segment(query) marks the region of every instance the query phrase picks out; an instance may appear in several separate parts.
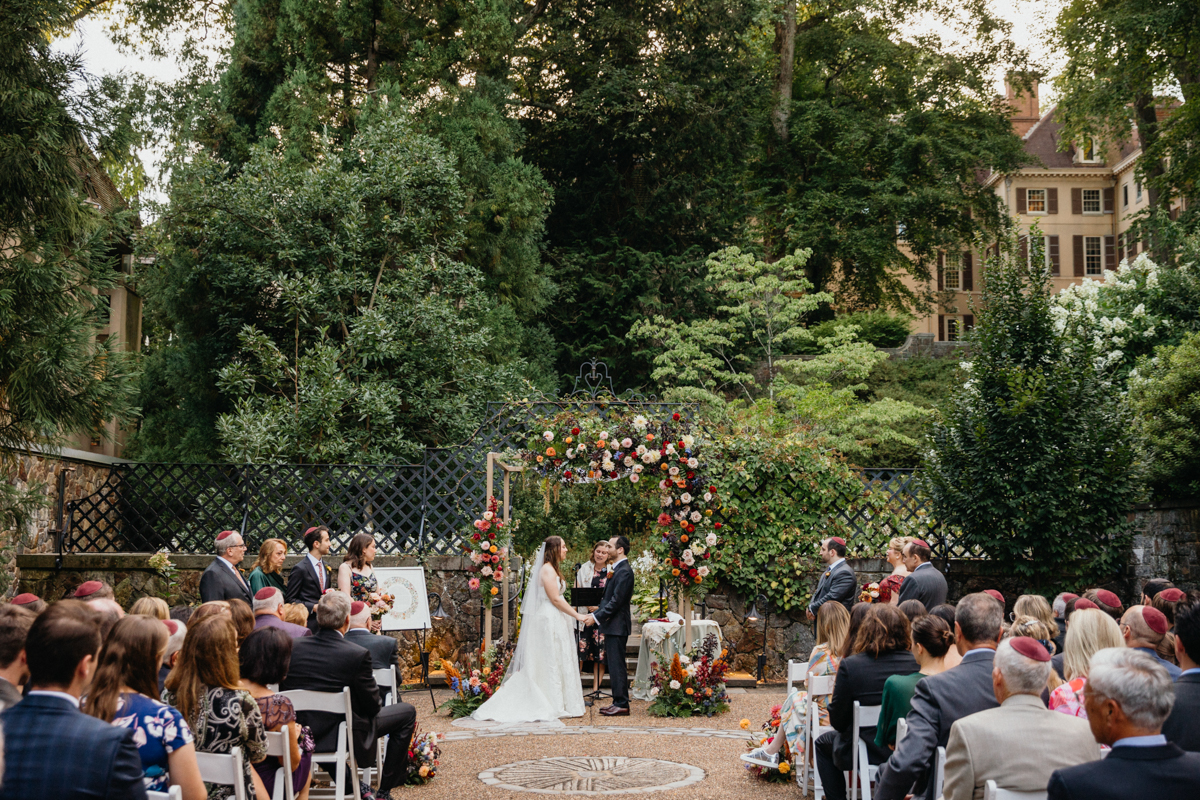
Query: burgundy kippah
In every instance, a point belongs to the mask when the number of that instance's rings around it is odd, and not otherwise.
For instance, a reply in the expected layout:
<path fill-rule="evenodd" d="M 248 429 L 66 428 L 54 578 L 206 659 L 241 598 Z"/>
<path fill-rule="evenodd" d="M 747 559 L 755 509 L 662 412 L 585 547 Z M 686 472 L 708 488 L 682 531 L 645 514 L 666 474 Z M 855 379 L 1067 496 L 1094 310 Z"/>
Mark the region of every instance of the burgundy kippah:
<path fill-rule="evenodd" d="M 1013 637 L 1009 640 L 1013 649 L 1020 654 L 1026 657 L 1039 662 L 1050 662 L 1051 658 L 1050 654 L 1042 644 L 1033 638 L 1024 636 Z"/>
<path fill-rule="evenodd" d="M 1067 592 L 1062 594 L 1062 598 L 1064 602 L 1068 602 L 1073 599 L 1077 600 L 1079 597 L 1079 595 L 1072 593 Z"/>
<path fill-rule="evenodd" d="M 932 549 L 926 541 L 922 539 L 913 539 L 912 543 L 926 548 L 927 549 Z"/>
<path fill-rule="evenodd" d="M 228 537 L 235 534 L 237 532 L 230 530 L 225 530 L 220 533 L 217 537 L 217 541 L 222 541 Z"/>
<path fill-rule="evenodd" d="M 39 597 L 31 593 L 21 593 L 14 597 L 10 602 L 14 605 L 22 606 L 33 603 L 39 600 Z"/>
<path fill-rule="evenodd" d="M 1099 610 L 1099 606 L 1086 598 L 1081 598 L 1076 601 L 1075 610 L 1094 609 Z"/>
<path fill-rule="evenodd" d="M 831 541 L 840 545 L 845 546 L 846 542 L 843 538 L 834 536 L 830 538 L 830 542 Z"/>
<path fill-rule="evenodd" d="M 1168 602 L 1178 602 L 1184 599 L 1186 595 L 1183 591 L 1177 588 L 1168 588 L 1159 592 L 1156 596 L 1159 597 Z"/>
<path fill-rule="evenodd" d="M 997 590 L 993 589 L 988 589 L 983 592 L 990 596 L 998 601 L 1004 605 L 1005 601 L 1003 594 Z"/>
<path fill-rule="evenodd" d="M 276 588 L 267 586 L 261 589 L 254 595 L 254 600 L 265 600 L 270 598 L 278 591 Z"/>
<path fill-rule="evenodd" d="M 179 622 L 173 619 L 161 620 L 168 630 L 170 635 L 175 635 L 179 629 Z"/>
<path fill-rule="evenodd" d="M 100 581 L 93 580 L 82 583 L 75 591 L 73 597 L 80 598 L 89 596 L 102 589 L 103 584 Z"/>
<path fill-rule="evenodd" d="M 1116 608 L 1121 606 L 1121 602 L 1118 596 L 1114 593 L 1108 590 L 1101 589 L 1096 591 L 1096 596 L 1099 601 L 1110 607 Z"/>
<path fill-rule="evenodd" d="M 306 536 L 311 533 L 316 531 L 318 528 L 314 526 L 309 528 L 305 531 L 305 536 Z"/>
<path fill-rule="evenodd" d="M 354 601 L 351 603 L 350 612 L 351 616 L 356 616 L 362 613 L 366 606 L 364 602 L 358 601 Z"/>
<path fill-rule="evenodd" d="M 1166 634 L 1169 628 L 1169 624 L 1165 615 L 1157 609 L 1149 606 L 1144 606 L 1141 608 L 1143 619 L 1149 628 L 1156 633 L 1162 635 Z"/>

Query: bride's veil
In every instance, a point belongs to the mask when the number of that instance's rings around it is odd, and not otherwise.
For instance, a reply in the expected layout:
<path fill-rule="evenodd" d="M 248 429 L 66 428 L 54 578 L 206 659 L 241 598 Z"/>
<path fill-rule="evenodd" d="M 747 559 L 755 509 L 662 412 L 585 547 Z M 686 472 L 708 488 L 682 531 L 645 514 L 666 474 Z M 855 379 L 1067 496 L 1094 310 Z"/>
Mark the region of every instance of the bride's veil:
<path fill-rule="evenodd" d="M 541 569 L 544 563 L 546 545 L 543 543 L 538 550 L 531 569 L 520 607 L 521 619 L 525 621 L 533 619 L 543 603 L 549 602 L 541 580 Z M 531 654 L 537 652 L 536 643 L 531 641 L 537 626 L 523 624 L 514 652 L 505 675 L 505 681 L 518 672 L 527 664 Z"/>

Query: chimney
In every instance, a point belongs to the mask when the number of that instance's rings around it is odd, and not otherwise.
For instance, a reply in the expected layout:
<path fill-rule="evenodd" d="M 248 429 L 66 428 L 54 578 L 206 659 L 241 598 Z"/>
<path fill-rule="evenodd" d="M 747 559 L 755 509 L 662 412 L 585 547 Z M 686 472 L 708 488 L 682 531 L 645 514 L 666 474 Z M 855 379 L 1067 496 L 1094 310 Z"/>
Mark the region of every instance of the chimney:
<path fill-rule="evenodd" d="M 1038 90 L 1038 79 L 1033 79 L 1029 90 L 1014 87 L 1007 77 L 1005 83 L 1006 96 L 1008 104 L 1011 108 L 1010 117 L 1015 133 L 1019 136 L 1024 136 L 1040 118 Z"/>

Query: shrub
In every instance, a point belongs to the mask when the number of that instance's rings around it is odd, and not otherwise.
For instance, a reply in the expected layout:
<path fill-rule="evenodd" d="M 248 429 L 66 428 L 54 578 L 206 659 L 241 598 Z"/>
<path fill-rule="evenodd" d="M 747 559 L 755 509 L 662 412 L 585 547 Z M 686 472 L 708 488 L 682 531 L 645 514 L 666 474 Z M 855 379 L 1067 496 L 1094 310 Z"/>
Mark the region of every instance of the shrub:
<path fill-rule="evenodd" d="M 1161 347 L 1153 359 L 1145 359 L 1139 363 L 1138 372 L 1131 381 L 1131 398 L 1138 416 L 1138 425 L 1143 441 L 1142 445 L 1148 462 L 1147 482 L 1156 497 L 1200 497 L 1200 334 L 1188 334 L 1177 347 Z"/>
<path fill-rule="evenodd" d="M 828 320 L 807 328 L 812 338 L 800 340 L 792 349 L 797 354 L 815 354 L 822 351 L 819 343 L 822 338 L 832 337 L 838 327 L 853 325 L 858 327 L 857 339 L 871 343 L 874 347 L 891 348 L 902 346 L 911 331 L 912 318 L 906 315 L 893 315 L 883 311 L 860 311 L 839 316 L 832 320 Z"/>

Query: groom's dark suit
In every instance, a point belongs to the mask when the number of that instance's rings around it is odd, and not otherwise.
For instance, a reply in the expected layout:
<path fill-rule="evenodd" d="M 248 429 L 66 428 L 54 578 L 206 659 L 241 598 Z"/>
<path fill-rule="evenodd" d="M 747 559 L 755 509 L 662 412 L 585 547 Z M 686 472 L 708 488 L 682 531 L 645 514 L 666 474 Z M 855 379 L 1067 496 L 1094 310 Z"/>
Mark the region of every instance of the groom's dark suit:
<path fill-rule="evenodd" d="M 616 564 L 611 575 L 607 580 L 601 604 L 594 613 L 600 631 L 605 637 L 606 665 L 610 675 L 613 706 L 629 709 L 629 685 L 626 664 L 626 644 L 632 629 L 630 605 L 634 588 L 634 575 L 628 560 L 624 559 Z"/>

